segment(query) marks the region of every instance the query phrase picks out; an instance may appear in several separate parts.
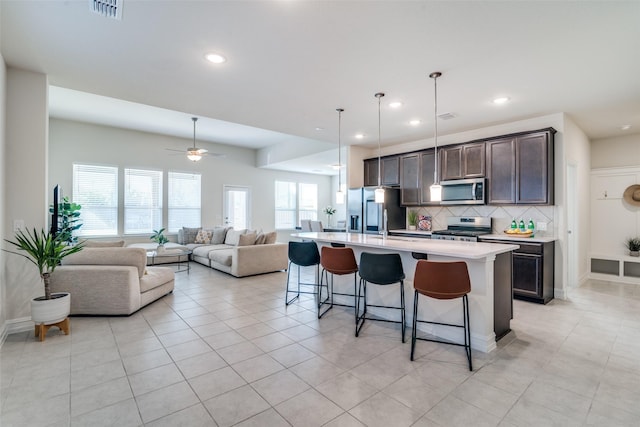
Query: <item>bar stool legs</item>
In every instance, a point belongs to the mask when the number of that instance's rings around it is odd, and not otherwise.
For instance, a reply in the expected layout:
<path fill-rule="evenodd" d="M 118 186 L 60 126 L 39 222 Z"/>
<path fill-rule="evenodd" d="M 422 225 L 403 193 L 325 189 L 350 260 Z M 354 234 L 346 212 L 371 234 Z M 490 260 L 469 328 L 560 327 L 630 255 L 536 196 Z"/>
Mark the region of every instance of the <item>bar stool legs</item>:
<path fill-rule="evenodd" d="M 469 369 L 473 371 L 472 361 L 468 294 L 471 288 L 466 263 L 461 261 L 453 262 L 436 262 L 421 260 L 417 262 L 414 278 L 414 302 L 412 332 L 411 352 L 410 359 L 414 361 L 415 345 L 417 340 L 436 342 L 451 345 L 461 346 L 465 348 Z M 462 298 L 463 312 L 462 310 L 463 325 L 457 324 L 423 320 L 418 320 L 418 311 L 420 294 L 438 300 L 448 300 Z M 464 344 L 436 339 L 417 337 L 417 323 L 422 323 L 459 328 L 463 328 L 464 334 Z"/>
<path fill-rule="evenodd" d="M 358 304 L 354 301 L 354 305 L 336 303 L 334 300 L 334 295 L 350 296 L 356 299 L 357 289 L 357 278 L 358 266 L 352 249 L 344 247 L 331 247 L 323 246 L 321 250 L 321 264 L 323 268 L 320 278 L 320 282 L 318 290 L 318 318 L 320 318 L 335 305 L 349 307 L 354 307 Z M 334 292 L 334 281 L 335 275 L 341 276 L 349 274 L 354 274 L 353 290 L 353 294 Z M 323 288 L 327 289 L 327 296 L 324 300 L 322 296 Z M 330 306 L 323 311 L 322 310 L 323 305 Z M 329 280 L 329 273 L 331 277 Z"/>
<path fill-rule="evenodd" d="M 361 255 L 360 272 L 361 277 L 356 297 L 356 321 L 355 336 L 358 337 L 363 326 L 366 320 L 380 321 L 392 323 L 400 323 L 402 332 L 402 342 L 405 343 L 406 327 L 406 317 L 404 287 L 404 280 L 405 276 L 402 267 L 402 263 L 399 254 L 375 254 L 363 252 Z M 367 304 L 367 288 L 368 284 L 388 286 L 387 285 L 400 284 L 400 307 L 394 306 L 387 306 Z M 378 318 L 367 317 L 367 311 L 368 307 L 396 309 L 401 310 L 401 320 L 397 321 Z M 360 298 L 363 298 L 362 302 L 363 306 L 362 314 L 360 314 Z"/>
<path fill-rule="evenodd" d="M 285 297 L 285 303 L 287 306 L 300 297 L 300 294 L 312 294 L 318 296 L 319 286 L 319 271 L 320 257 L 316 243 L 311 241 L 295 242 L 289 242 L 288 252 L 289 262 L 287 272 L 287 277 Z M 301 267 L 309 267 L 316 266 L 315 283 L 302 283 L 300 276 Z M 289 288 L 291 268 L 293 264 L 297 265 L 297 290 L 292 290 Z M 301 285 L 314 286 L 314 292 L 305 291 L 301 291 Z M 289 293 L 294 293 L 295 297 L 289 298 Z"/>
<path fill-rule="evenodd" d="M 291 290 L 289 287 L 290 275 L 292 264 L 290 260 L 287 272 L 287 286 L 286 290 L 285 303 L 287 306 L 294 302 L 297 298 L 298 299 L 301 293 L 304 294 L 306 293 L 311 294 L 317 294 L 317 292 L 311 292 L 301 291 L 300 285 L 318 286 L 319 268 L 316 264 L 316 283 L 302 283 L 300 280 L 300 265 L 296 265 L 297 267 L 297 290 Z M 290 300 L 289 298 L 289 293 L 296 293 Z"/>

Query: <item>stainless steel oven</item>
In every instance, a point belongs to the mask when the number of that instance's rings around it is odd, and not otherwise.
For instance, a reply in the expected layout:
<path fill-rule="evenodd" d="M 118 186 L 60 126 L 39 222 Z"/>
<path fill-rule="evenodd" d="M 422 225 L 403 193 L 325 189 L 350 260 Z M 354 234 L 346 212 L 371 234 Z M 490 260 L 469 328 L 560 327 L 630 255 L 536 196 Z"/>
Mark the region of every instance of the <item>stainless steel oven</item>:
<path fill-rule="evenodd" d="M 467 179 L 443 181 L 440 183 L 442 187 L 442 194 L 441 205 L 485 204 L 485 178 L 476 178 L 472 179 Z"/>

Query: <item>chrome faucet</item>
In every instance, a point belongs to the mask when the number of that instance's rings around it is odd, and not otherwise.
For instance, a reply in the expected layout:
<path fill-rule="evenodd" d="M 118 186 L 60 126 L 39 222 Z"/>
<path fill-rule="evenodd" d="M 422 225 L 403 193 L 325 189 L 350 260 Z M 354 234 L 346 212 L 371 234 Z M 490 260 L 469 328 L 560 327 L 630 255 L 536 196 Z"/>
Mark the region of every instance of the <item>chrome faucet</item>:
<path fill-rule="evenodd" d="M 383 229 L 378 233 L 384 237 L 385 239 L 388 235 L 388 224 L 387 209 L 384 209 L 383 212 Z"/>

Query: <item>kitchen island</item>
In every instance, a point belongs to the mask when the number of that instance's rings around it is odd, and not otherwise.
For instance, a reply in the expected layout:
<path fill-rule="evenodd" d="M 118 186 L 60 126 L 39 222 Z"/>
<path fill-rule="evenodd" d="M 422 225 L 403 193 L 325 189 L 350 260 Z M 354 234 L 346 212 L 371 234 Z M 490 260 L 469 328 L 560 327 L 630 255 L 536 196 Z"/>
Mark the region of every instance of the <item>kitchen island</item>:
<path fill-rule="evenodd" d="M 406 311 L 408 325 L 412 322 L 413 293 L 413 277 L 418 259 L 427 259 L 435 261 L 466 261 L 471 281 L 471 291 L 469 295 L 471 332 L 471 345 L 473 349 L 487 353 L 496 348 L 496 341 L 509 332 L 512 315 L 511 254 L 519 245 L 453 241 L 393 236 L 350 233 L 307 233 L 294 234 L 293 237 L 316 241 L 319 246 L 340 243 L 352 248 L 358 261 L 362 252 L 383 253 L 400 253 L 405 274 Z M 428 318 L 443 323 L 460 323 L 462 310 L 460 301 L 435 300 L 423 298 L 420 303 L 420 318 Z M 374 286 L 367 290 L 371 305 L 382 302 L 388 305 L 399 305 L 399 296 L 396 288 L 392 289 L 382 286 Z M 460 342 L 463 334 L 455 328 L 448 328 L 436 325 L 419 324 L 420 330 L 444 339 Z M 347 278 L 336 276 L 335 287 L 337 292 L 351 290 L 353 285 Z M 397 312 L 385 309 L 371 310 L 372 314 L 389 319 L 397 317 Z"/>

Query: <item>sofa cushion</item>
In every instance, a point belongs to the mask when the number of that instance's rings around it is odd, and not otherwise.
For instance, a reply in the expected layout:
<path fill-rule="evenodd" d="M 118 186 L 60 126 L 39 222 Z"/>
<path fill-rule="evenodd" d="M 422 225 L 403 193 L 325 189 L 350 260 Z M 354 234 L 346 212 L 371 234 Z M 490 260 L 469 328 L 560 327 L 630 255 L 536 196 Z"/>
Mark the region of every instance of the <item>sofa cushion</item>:
<path fill-rule="evenodd" d="M 202 230 L 199 230 L 195 238 L 194 243 L 201 244 L 207 244 L 211 243 L 211 238 L 213 234 L 213 230 L 200 229 Z"/>
<path fill-rule="evenodd" d="M 228 230 L 232 228 L 230 227 L 216 227 L 213 229 L 213 233 L 211 239 L 211 244 L 222 244 L 226 241 L 225 240 Z"/>
<path fill-rule="evenodd" d="M 183 244 L 194 243 L 195 243 L 195 239 L 198 233 L 202 228 L 203 227 L 188 228 L 190 227 L 184 227 L 182 228 L 183 234 Z"/>
<path fill-rule="evenodd" d="M 276 243 L 277 239 L 277 234 L 276 230 L 265 234 L 265 239 L 264 244 L 272 244 Z"/>
<path fill-rule="evenodd" d="M 232 266 L 232 261 L 233 249 L 229 248 L 230 249 L 226 249 L 214 250 L 209 252 L 209 259 L 212 261 L 225 266 Z"/>
<path fill-rule="evenodd" d="M 94 248 L 103 247 L 105 248 L 110 247 L 123 247 L 125 246 L 125 242 L 124 240 L 116 241 L 101 241 L 89 240 L 85 240 L 82 242 L 85 248 L 89 248 L 90 247 Z"/>
<path fill-rule="evenodd" d="M 163 285 L 168 282 L 174 280 L 175 274 L 172 268 L 162 267 L 148 267 L 145 274 L 140 278 L 140 292 L 143 293 Z"/>
<path fill-rule="evenodd" d="M 204 258 L 208 258 L 211 251 L 214 251 L 228 249 L 232 248 L 228 245 L 221 244 L 219 245 L 202 245 L 193 249 L 193 255 Z"/>
<path fill-rule="evenodd" d="M 250 246 L 255 244 L 256 239 L 256 235 L 257 234 L 254 233 L 250 234 L 244 234 L 239 236 L 238 246 Z"/>
<path fill-rule="evenodd" d="M 125 248 L 85 248 L 78 252 L 63 258 L 62 265 L 103 265 L 126 266 L 132 266 L 138 268 L 138 275 L 140 278 L 144 275 L 147 258 L 146 250 L 141 248 L 134 248 L 129 247 Z"/>
<path fill-rule="evenodd" d="M 247 229 L 234 230 L 236 229 L 231 229 L 227 231 L 224 243 L 228 245 L 237 246 L 238 244 L 240 235 L 245 234 L 246 230 Z"/>

